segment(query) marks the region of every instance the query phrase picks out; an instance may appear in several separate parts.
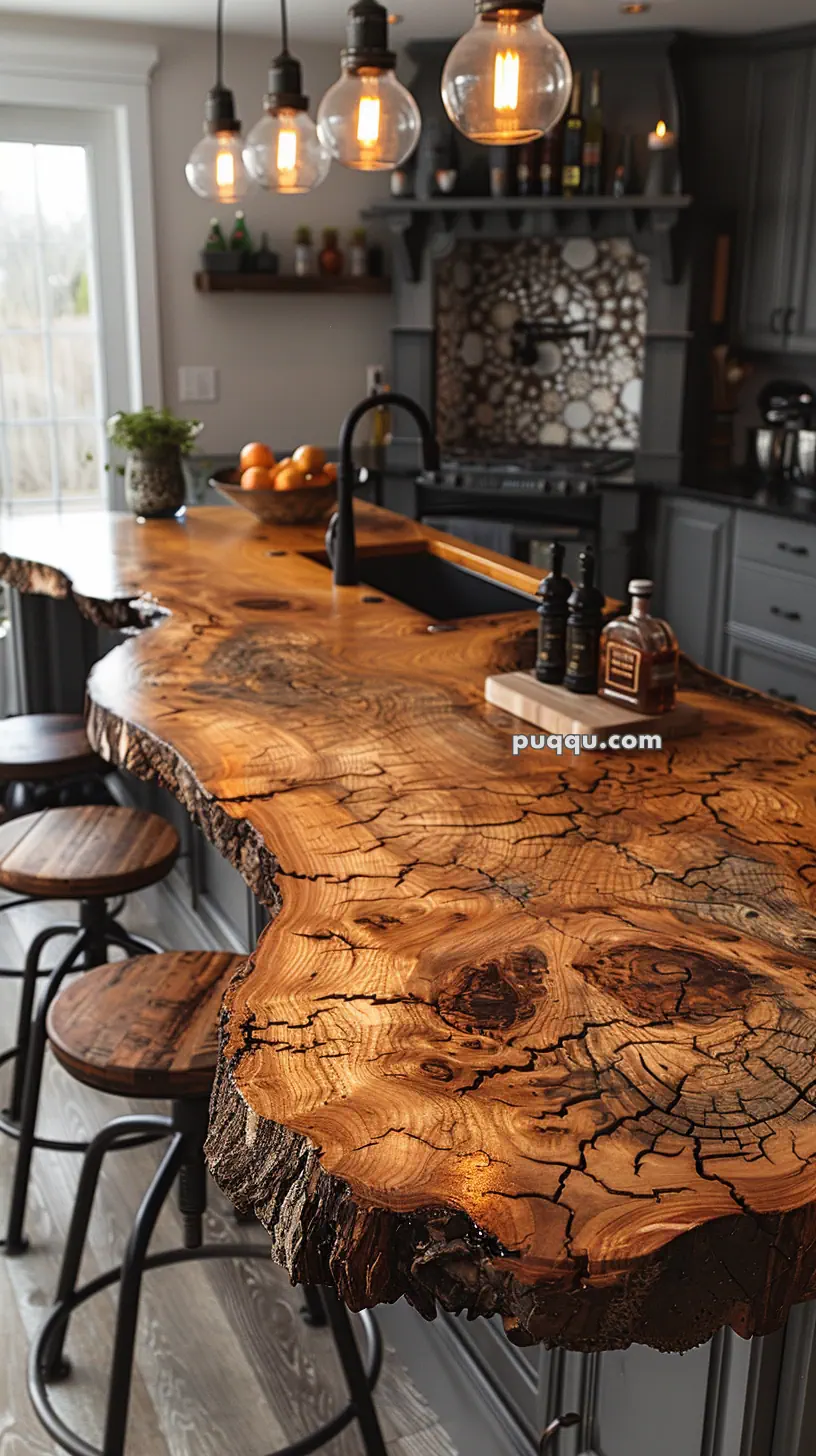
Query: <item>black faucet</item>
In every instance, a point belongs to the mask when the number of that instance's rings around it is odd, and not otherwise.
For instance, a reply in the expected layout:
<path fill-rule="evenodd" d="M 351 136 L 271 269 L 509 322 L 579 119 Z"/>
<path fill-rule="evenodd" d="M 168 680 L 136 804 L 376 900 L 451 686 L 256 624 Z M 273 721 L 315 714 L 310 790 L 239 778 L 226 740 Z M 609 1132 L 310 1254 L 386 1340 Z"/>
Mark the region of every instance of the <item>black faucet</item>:
<path fill-rule="evenodd" d="M 440 465 L 439 447 L 431 424 L 424 410 L 411 397 L 398 393 L 377 393 L 362 401 L 350 411 L 343 423 L 339 437 L 340 457 L 338 476 L 338 509 L 331 519 L 326 535 L 326 551 L 333 569 L 335 586 L 352 586 L 358 584 L 355 529 L 353 506 L 355 471 L 352 454 L 354 432 L 361 419 L 369 412 L 381 406 L 403 408 L 413 417 L 419 427 L 422 440 L 423 464 L 425 472 L 436 474 Z"/>

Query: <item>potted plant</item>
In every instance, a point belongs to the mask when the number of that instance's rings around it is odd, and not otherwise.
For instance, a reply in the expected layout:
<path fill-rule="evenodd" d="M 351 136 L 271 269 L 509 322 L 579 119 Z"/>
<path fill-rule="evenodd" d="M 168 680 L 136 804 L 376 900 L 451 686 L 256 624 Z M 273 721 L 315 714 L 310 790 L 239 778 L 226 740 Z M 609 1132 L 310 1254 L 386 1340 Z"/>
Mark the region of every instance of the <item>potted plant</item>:
<path fill-rule="evenodd" d="M 306 277 L 312 274 L 314 270 L 313 234 L 309 227 L 304 226 L 297 229 L 295 235 L 295 249 L 294 260 L 295 276 L 300 277 Z"/>
<path fill-rule="evenodd" d="M 182 458 L 192 452 L 197 437 L 203 427 L 200 421 L 180 419 L 166 409 L 160 410 L 148 406 L 137 412 L 115 414 L 107 423 L 107 434 L 112 444 L 128 452 L 124 471 L 126 500 L 129 508 L 139 517 L 167 518 L 175 515 L 184 507 L 185 487 Z"/>
<path fill-rule="evenodd" d="M 204 248 L 201 252 L 201 264 L 205 272 L 214 273 L 237 272 L 240 268 L 242 260 L 240 253 L 229 248 L 217 218 L 212 218 Z"/>

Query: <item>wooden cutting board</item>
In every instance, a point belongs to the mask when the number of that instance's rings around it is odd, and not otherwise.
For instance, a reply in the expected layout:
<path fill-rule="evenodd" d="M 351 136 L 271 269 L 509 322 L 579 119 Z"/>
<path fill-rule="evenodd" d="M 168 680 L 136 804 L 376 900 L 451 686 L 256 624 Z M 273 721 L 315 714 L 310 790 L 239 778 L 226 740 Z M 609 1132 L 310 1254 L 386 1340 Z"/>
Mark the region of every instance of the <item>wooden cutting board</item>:
<path fill-rule="evenodd" d="M 487 677 L 485 685 L 485 697 L 490 704 L 530 723 L 547 733 L 561 735 L 573 734 L 607 736 L 613 733 L 660 733 L 665 739 L 692 735 L 702 730 L 704 719 L 701 709 L 679 700 L 673 711 L 651 716 L 633 712 L 599 696 L 573 694 L 563 687 L 541 684 L 532 672 L 517 671 L 509 674 Z"/>

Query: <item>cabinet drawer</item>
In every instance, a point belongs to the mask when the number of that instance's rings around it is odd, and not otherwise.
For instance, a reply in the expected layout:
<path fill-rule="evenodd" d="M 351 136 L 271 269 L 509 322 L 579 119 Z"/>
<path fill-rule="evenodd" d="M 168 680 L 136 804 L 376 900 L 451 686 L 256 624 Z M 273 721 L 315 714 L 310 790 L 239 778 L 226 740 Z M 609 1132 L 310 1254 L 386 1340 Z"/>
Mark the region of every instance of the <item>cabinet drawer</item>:
<path fill-rule="evenodd" d="M 735 565 L 730 615 L 732 621 L 799 643 L 816 647 L 816 583 L 807 577 L 739 560 Z"/>
<path fill-rule="evenodd" d="M 816 669 L 779 654 L 730 638 L 729 642 L 727 674 L 731 679 L 783 700 L 797 703 L 802 706 L 816 710 Z"/>
<path fill-rule="evenodd" d="M 753 512 L 741 511 L 737 513 L 736 559 L 761 563 L 816 579 L 816 526 L 800 522 Z"/>

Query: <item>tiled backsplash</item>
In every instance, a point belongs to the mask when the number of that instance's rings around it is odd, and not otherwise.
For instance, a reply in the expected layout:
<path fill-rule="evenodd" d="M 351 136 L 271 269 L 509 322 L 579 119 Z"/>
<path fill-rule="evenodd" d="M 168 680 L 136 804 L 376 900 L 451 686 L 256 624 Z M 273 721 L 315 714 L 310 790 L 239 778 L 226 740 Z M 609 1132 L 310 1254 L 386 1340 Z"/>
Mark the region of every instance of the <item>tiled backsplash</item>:
<path fill-rule="evenodd" d="M 520 239 L 511 242 L 463 241 L 437 267 L 437 427 L 443 448 L 535 445 L 631 449 L 638 447 L 643 383 L 649 262 L 625 239 Z M 537 363 L 532 367 L 517 363 L 513 332 L 515 321 L 548 317 L 572 325 L 595 324 L 599 330 L 597 347 L 589 350 L 584 339 L 571 338 L 540 342 Z"/>

